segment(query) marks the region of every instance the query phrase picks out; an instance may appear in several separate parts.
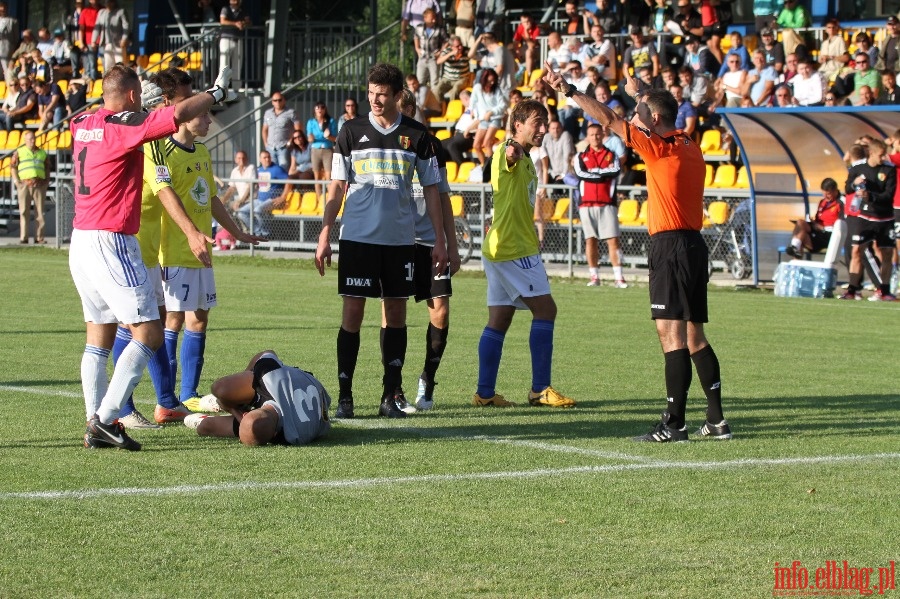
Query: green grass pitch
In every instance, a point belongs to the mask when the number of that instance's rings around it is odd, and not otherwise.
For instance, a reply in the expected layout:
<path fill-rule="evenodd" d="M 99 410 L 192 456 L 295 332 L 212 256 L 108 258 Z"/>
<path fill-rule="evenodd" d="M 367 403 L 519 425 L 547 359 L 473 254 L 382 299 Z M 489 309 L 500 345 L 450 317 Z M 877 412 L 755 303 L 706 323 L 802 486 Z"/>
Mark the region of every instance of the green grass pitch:
<path fill-rule="evenodd" d="M 145 447 L 138 453 L 81 448 L 84 412 L 78 369 L 85 337 L 79 300 L 68 273 L 66 252 L 10 248 L 0 251 L 2 274 L 0 409 L 0 597 L 760 597 L 773 595 L 775 566 L 801 562 L 811 575 L 831 559 L 876 571 L 898 557 L 900 531 L 897 350 L 900 304 L 774 298 L 769 292 L 711 289 L 708 335 L 721 360 L 725 412 L 736 435 L 733 441 L 662 445 L 633 443 L 629 437 L 648 431 L 664 407 L 663 359 L 649 314 L 646 286 L 586 288 L 583 281 L 552 281 L 558 307 L 552 384 L 580 402 L 572 411 L 531 408 L 524 401 L 530 378 L 527 313 L 518 313 L 506 341 L 497 390 L 521 405 L 506 411 L 471 407 L 477 374 L 477 343 L 486 319 L 484 278 L 477 272 L 455 277 L 449 344 L 438 376 L 435 411 L 394 422 L 376 418 L 381 376 L 378 346 L 379 306 L 369 303 L 356 378 L 357 421 L 335 424 L 329 437 L 308 447 L 244 448 L 234 440 L 202 439 L 180 425 L 133 434 Z M 252 354 L 267 347 L 318 376 L 336 396 L 335 340 L 341 314 L 334 268 L 321 279 L 308 261 L 216 257 L 219 306 L 212 312 L 202 384 L 205 390 L 216 377 L 244 368 Z M 422 364 L 427 320 L 425 307 L 410 303 L 406 382 L 411 395 Z M 688 406 L 690 432 L 703 423 L 705 402 L 695 378 Z M 152 387 L 146 374 L 135 394 L 141 410 L 152 414 Z"/>

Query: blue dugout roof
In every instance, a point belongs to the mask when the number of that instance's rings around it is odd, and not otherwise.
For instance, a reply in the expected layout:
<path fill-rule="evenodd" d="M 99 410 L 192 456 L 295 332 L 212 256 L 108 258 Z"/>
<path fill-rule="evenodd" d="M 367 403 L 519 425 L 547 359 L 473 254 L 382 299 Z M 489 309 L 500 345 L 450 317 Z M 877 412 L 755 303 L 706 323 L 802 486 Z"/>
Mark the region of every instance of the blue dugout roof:
<path fill-rule="evenodd" d="M 842 188 L 846 178 L 847 169 L 842 159 L 845 152 L 862 135 L 867 134 L 881 138 L 891 136 L 900 126 L 900 106 L 851 107 L 744 108 L 719 109 L 724 121 L 732 132 L 739 147 L 749 176 L 753 208 L 753 268 L 755 282 L 760 280 L 760 267 L 775 266 L 778 245 L 784 245 L 790 238 L 790 218 L 801 218 L 817 205 L 821 193 L 820 186 L 823 178 L 832 177 Z"/>

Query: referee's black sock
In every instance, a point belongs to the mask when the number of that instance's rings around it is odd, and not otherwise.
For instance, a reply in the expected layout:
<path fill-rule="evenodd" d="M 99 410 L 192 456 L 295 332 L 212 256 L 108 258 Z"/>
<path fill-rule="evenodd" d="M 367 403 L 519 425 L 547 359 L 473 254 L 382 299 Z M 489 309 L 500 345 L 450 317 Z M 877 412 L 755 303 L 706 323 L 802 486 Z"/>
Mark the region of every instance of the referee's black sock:
<path fill-rule="evenodd" d="M 429 323 L 426 336 L 426 356 L 423 371 L 427 376 L 428 382 L 433 382 L 447 344 L 447 340 L 449 327 L 440 329 Z"/>
<path fill-rule="evenodd" d="M 690 355 L 688 349 L 684 348 L 665 353 L 665 378 L 667 393 L 667 412 L 670 416 L 669 423 L 670 428 L 680 429 L 685 423 L 685 414 L 688 391 L 690 386 L 692 373 Z"/>
<path fill-rule="evenodd" d="M 339 398 L 352 398 L 352 382 L 357 362 L 360 343 L 360 332 L 352 333 L 340 328 L 337 340 L 337 355 L 339 386 Z"/>
<path fill-rule="evenodd" d="M 722 411 L 721 398 L 721 386 L 719 362 L 715 353 L 711 346 L 707 346 L 691 355 L 698 377 L 707 399 L 707 423 L 718 424 L 724 419 Z"/>
<path fill-rule="evenodd" d="M 855 293 L 861 290 L 862 272 L 856 273 L 850 273 L 849 280 L 848 288 L 848 292 Z"/>
<path fill-rule="evenodd" d="M 407 327 L 384 327 L 384 380 L 384 397 L 392 396 L 394 391 L 402 386 L 402 369 L 407 347 Z"/>

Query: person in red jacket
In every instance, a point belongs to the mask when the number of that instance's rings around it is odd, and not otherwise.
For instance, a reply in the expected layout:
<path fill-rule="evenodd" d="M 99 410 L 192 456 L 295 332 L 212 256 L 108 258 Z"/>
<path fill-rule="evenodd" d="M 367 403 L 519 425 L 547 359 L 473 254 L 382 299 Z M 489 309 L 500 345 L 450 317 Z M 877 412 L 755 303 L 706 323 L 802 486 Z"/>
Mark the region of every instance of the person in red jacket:
<path fill-rule="evenodd" d="M 828 247 L 835 222 L 843 218 L 843 206 L 837 182 L 831 178 L 825 178 L 822 182 L 823 199 L 819 203 L 815 216 L 811 221 L 803 220 L 796 221 L 791 244 L 786 253 L 791 256 L 802 259 L 803 251 L 816 252 Z"/>

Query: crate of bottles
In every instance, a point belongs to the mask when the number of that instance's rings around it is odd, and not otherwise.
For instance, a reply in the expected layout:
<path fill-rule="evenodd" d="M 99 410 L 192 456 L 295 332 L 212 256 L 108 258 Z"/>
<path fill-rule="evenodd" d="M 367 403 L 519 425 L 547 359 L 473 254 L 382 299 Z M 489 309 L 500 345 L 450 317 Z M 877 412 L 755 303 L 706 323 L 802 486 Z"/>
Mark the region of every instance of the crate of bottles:
<path fill-rule="evenodd" d="M 837 273 L 835 269 L 821 262 L 796 260 L 779 264 L 774 275 L 775 287 L 775 295 L 781 297 L 806 297 L 815 298 L 832 297 L 836 282 Z"/>

